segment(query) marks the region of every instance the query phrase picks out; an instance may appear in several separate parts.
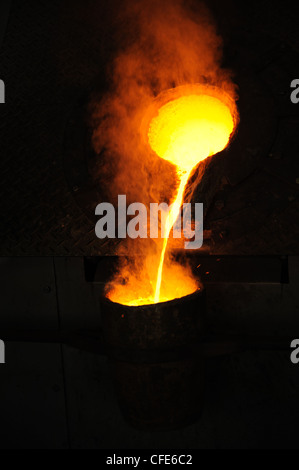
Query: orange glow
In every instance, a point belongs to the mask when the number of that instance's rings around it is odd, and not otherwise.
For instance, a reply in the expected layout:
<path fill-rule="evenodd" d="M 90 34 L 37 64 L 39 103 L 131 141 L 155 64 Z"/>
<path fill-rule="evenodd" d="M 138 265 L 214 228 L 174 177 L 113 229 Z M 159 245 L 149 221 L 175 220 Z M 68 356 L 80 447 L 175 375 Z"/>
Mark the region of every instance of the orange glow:
<path fill-rule="evenodd" d="M 150 125 L 149 136 L 149 142 L 153 150 L 162 158 L 177 166 L 179 172 L 185 172 L 190 173 L 197 164 L 208 157 L 216 154 L 224 149 L 228 144 L 235 125 L 233 116 L 229 107 L 218 98 L 208 95 L 195 95 L 183 96 L 166 104 L 159 110 L 159 114 L 152 121 Z"/>
<path fill-rule="evenodd" d="M 125 284 L 120 282 L 115 282 L 110 287 L 107 298 L 116 303 L 133 307 L 155 304 L 154 291 L 154 284 L 157 274 L 157 268 L 151 270 L 149 262 L 148 264 L 149 272 L 143 273 L 145 277 L 137 275 L 132 271 L 121 271 L 122 276 L 126 275 Z M 165 265 L 163 271 L 163 283 L 160 296 L 159 303 L 166 302 L 184 297 L 195 292 L 201 288 L 198 281 L 194 277 L 189 269 L 176 263 L 169 265 Z"/>
<path fill-rule="evenodd" d="M 170 233 L 179 215 L 183 200 L 185 190 L 192 171 L 198 163 L 210 156 L 217 154 L 227 146 L 235 126 L 234 118 L 229 107 L 218 98 L 204 94 L 195 95 L 190 94 L 169 102 L 160 109 L 158 115 L 151 122 L 148 136 L 150 145 L 157 155 L 173 164 L 177 167 L 177 174 L 180 182 L 177 195 L 173 203 L 173 207 L 166 222 L 166 233 L 159 265 L 155 293 L 155 304 L 160 302 L 160 296 L 164 262 Z"/>
<path fill-rule="evenodd" d="M 147 140 L 152 150 L 161 158 L 175 165 L 178 182 L 178 188 L 172 202 L 172 208 L 166 221 L 165 234 L 162 249 L 155 256 L 151 256 L 146 259 L 144 270 L 137 275 L 132 268 L 124 269 L 120 273 L 125 282 L 116 282 L 109 286 L 108 298 L 114 302 L 130 306 L 137 306 L 153 304 L 169 301 L 189 295 L 199 289 L 198 281 L 194 277 L 190 269 L 173 262 L 166 262 L 166 255 L 170 233 L 179 215 L 188 181 L 193 171 L 199 163 L 209 157 L 217 154 L 226 148 L 237 125 L 238 115 L 235 103 L 225 92 L 218 88 L 200 85 L 192 85 L 171 90 L 163 96 L 163 102 L 154 111 L 147 128 Z"/>

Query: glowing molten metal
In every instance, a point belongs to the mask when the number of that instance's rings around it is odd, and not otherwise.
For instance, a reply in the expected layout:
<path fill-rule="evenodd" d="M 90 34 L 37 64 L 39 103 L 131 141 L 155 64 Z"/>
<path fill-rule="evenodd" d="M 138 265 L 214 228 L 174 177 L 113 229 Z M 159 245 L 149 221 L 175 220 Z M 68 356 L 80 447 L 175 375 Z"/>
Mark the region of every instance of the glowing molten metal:
<path fill-rule="evenodd" d="M 180 181 L 178 193 L 166 223 L 166 236 L 164 243 L 159 266 L 155 295 L 155 303 L 160 302 L 160 295 L 164 261 L 170 233 L 180 212 L 187 183 L 194 167 L 201 161 L 223 150 L 228 144 L 235 125 L 231 111 L 227 105 L 216 97 L 204 95 L 195 95 L 183 96 L 166 104 L 159 110 L 159 114 L 151 122 L 148 136 L 151 147 L 160 157 L 176 165 L 178 177 Z"/>
<path fill-rule="evenodd" d="M 153 293 L 149 293 L 146 287 L 142 290 L 141 283 L 137 282 L 133 288 L 134 279 L 129 285 L 113 289 L 108 296 L 112 301 L 132 306 L 152 304 L 169 301 L 194 293 L 198 288 L 198 284 L 188 269 L 176 264 L 171 267 L 166 265 L 165 260 L 170 233 L 179 215 L 188 181 L 193 171 L 198 164 L 207 158 L 220 152 L 227 147 L 237 124 L 237 111 L 235 103 L 224 91 L 213 87 L 193 86 L 170 90 L 170 98 L 166 98 L 150 121 L 148 132 L 148 141 L 151 148 L 159 157 L 175 165 L 178 179 L 178 188 L 172 202 L 172 208 L 167 218 L 162 251 L 159 260 L 158 271 L 148 273 Z M 134 291 L 135 297 L 131 297 Z"/>

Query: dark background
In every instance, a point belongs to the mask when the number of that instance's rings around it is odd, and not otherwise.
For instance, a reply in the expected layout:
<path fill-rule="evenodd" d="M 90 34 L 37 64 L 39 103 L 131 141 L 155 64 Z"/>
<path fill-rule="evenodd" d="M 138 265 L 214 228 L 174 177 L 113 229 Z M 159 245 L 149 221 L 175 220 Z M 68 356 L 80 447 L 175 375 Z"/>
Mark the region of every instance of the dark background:
<path fill-rule="evenodd" d="M 100 339 L 101 319 L 99 301 L 111 256 L 117 254 L 117 245 L 96 240 L 89 206 L 99 202 L 85 161 L 86 135 L 84 112 L 90 93 L 105 83 L 105 68 L 115 46 L 109 24 L 116 4 L 109 2 L 53 0 L 3 1 L 0 8 L 0 77 L 6 83 L 6 104 L 0 107 L 1 158 L 0 163 L 0 338 L 6 341 L 6 365 L 0 365 L 0 448 L 276 448 L 298 448 L 299 397 L 299 368 L 290 362 L 290 340 L 299 337 L 299 185 L 299 145 L 298 140 L 299 106 L 290 104 L 290 82 L 299 76 L 299 33 L 295 11 L 286 7 L 285 2 L 209 1 L 224 41 L 225 65 L 236 69 L 246 86 L 241 93 L 263 100 L 263 107 L 247 109 L 251 125 L 262 115 L 267 121 L 258 136 L 251 130 L 252 140 L 245 139 L 238 165 L 223 166 L 223 185 L 217 189 L 206 222 L 208 233 L 199 263 L 208 294 L 208 329 L 212 339 L 207 360 L 206 404 L 201 422 L 182 430 L 165 433 L 137 432 L 125 423 L 117 406 L 106 357 L 102 352 Z"/>

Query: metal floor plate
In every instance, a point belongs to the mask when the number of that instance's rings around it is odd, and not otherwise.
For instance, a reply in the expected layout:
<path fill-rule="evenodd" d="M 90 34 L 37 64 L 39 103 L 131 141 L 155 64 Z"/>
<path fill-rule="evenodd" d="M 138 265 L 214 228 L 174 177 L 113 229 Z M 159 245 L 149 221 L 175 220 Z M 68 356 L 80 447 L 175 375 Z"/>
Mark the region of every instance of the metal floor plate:
<path fill-rule="evenodd" d="M 0 109 L 0 137 L 1 141 L 0 184 L 1 241 L 0 256 L 77 256 L 114 255 L 117 251 L 117 244 L 95 239 L 94 224 L 74 193 L 78 189 L 69 186 L 64 164 L 66 131 L 80 102 L 103 78 L 105 64 L 109 55 L 110 42 L 109 31 L 105 24 L 107 5 L 95 7 L 92 1 L 83 2 L 64 0 L 43 1 L 38 2 L 15 0 L 12 5 L 8 24 L 0 52 L 1 76 L 7 86 L 7 101 Z M 229 183 L 213 199 L 206 223 L 213 235 L 206 247 L 206 252 L 223 255 L 299 254 L 299 186 L 295 184 L 299 173 L 297 154 L 297 124 L 299 120 L 299 107 L 290 104 L 289 91 L 290 80 L 299 75 L 299 62 L 297 54 L 288 46 L 299 46 L 299 34 L 296 28 L 287 27 L 290 32 L 288 37 L 279 30 L 277 22 L 273 21 L 273 31 L 269 21 L 263 22 L 254 11 L 244 12 L 239 9 L 240 21 L 246 21 L 241 33 L 236 19 L 222 18 L 222 30 L 231 30 L 231 63 L 236 63 L 241 69 L 244 52 L 254 59 L 254 74 L 266 87 L 276 103 L 278 129 L 269 148 L 270 158 L 267 151 L 244 182 L 235 170 L 223 175 Z M 268 6 L 272 16 L 281 13 L 262 1 L 261 15 L 266 18 Z M 256 148 L 244 148 L 247 159 L 255 159 Z M 258 30 L 272 39 L 257 42 Z M 256 34 L 250 33 L 250 27 Z"/>

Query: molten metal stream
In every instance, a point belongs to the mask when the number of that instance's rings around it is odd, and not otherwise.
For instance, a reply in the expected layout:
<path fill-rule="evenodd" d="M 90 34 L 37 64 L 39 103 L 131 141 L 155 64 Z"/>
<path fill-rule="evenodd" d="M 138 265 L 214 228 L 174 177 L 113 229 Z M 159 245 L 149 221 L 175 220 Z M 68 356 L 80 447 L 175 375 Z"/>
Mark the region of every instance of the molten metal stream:
<path fill-rule="evenodd" d="M 193 170 L 199 163 L 207 158 L 220 152 L 226 148 L 230 140 L 231 135 L 235 127 L 235 121 L 232 111 L 224 101 L 213 96 L 203 94 L 199 95 L 191 94 L 172 101 L 161 107 L 157 116 L 151 120 L 148 136 L 150 146 L 158 156 L 176 166 L 179 180 L 179 187 L 172 208 L 166 221 L 165 236 L 157 276 L 154 302 L 158 304 L 161 300 L 161 289 L 165 257 L 167 250 L 169 235 L 179 215 L 186 187 L 190 176 Z"/>
<path fill-rule="evenodd" d="M 164 262 L 168 244 L 168 240 L 172 229 L 180 213 L 180 209 L 182 205 L 183 201 L 184 192 L 190 176 L 190 173 L 186 172 L 186 173 L 182 175 L 178 192 L 176 199 L 166 220 L 165 237 L 163 243 L 163 247 L 160 260 L 156 285 L 155 296 L 154 303 L 160 303 L 160 298 L 162 279 Z"/>
<path fill-rule="evenodd" d="M 238 121 L 237 110 L 234 100 L 219 88 L 202 85 L 190 85 L 167 91 L 165 96 L 160 96 L 164 103 L 155 109 L 155 114 L 150 110 L 151 115 L 150 122 L 146 128 L 147 140 L 152 150 L 161 158 L 175 165 L 178 181 L 177 191 L 172 201 L 172 208 L 165 223 L 164 232 L 163 246 L 158 255 L 144 252 L 144 265 L 137 273 L 134 267 L 124 266 L 110 284 L 107 297 L 114 302 L 130 306 L 140 306 L 161 303 L 184 297 L 194 293 L 199 287 L 198 282 L 194 277 L 190 269 L 175 262 L 166 257 L 170 233 L 179 215 L 188 181 L 194 169 L 199 163 L 207 158 L 220 152 L 227 147 Z"/>

